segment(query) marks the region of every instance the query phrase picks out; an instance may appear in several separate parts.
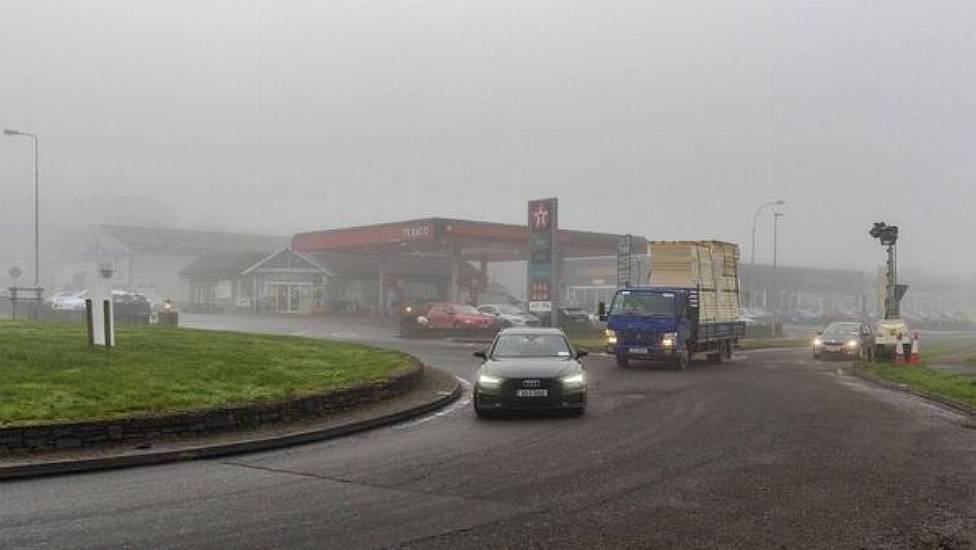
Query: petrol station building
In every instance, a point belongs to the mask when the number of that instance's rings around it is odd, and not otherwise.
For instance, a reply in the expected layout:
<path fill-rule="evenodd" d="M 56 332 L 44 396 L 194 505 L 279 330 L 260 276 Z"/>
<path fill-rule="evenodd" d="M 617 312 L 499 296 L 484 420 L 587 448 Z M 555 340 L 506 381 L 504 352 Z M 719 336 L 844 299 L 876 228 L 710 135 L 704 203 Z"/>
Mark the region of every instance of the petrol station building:
<path fill-rule="evenodd" d="M 300 233 L 292 238 L 291 249 L 313 260 L 337 276 L 331 280 L 332 287 L 325 294 L 333 309 L 353 306 L 387 317 L 398 304 L 413 300 L 476 301 L 488 290 L 488 265 L 494 262 L 527 261 L 529 253 L 528 225 L 507 224 L 448 218 L 426 218 L 398 222 Z M 556 242 L 559 263 L 576 258 L 615 257 L 622 235 L 615 234 L 559 229 Z M 647 244 L 642 238 L 635 246 Z"/>

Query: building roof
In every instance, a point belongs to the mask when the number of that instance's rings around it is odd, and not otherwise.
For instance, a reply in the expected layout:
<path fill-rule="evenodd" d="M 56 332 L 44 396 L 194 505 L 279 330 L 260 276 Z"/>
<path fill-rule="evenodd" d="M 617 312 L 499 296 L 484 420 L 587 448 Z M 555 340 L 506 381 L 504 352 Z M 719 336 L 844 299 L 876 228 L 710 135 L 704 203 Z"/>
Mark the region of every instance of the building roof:
<path fill-rule="evenodd" d="M 199 256 L 207 254 L 230 254 L 243 252 L 264 251 L 268 252 L 288 247 L 289 238 L 274 236 L 160 228 L 119 225 L 102 225 L 98 228 L 115 238 L 133 254 L 143 253 L 184 256 Z"/>
<path fill-rule="evenodd" d="M 247 252 L 228 254 L 214 254 L 202 256 L 191 263 L 180 272 L 181 277 L 196 279 L 219 278 L 231 278 L 268 257 L 271 252 L 267 251 Z"/>
<path fill-rule="evenodd" d="M 455 254 L 464 258 L 498 261 L 526 259 L 528 252 L 528 225 L 507 224 L 447 218 L 428 218 L 398 222 L 301 233 L 294 235 L 291 248 L 305 252 L 323 252 L 336 251 L 390 255 L 438 255 L 444 257 Z M 621 235 L 615 234 L 560 229 L 557 238 L 559 248 L 564 257 L 615 255 Z M 643 238 L 634 236 L 635 249 L 646 249 L 646 242 Z"/>

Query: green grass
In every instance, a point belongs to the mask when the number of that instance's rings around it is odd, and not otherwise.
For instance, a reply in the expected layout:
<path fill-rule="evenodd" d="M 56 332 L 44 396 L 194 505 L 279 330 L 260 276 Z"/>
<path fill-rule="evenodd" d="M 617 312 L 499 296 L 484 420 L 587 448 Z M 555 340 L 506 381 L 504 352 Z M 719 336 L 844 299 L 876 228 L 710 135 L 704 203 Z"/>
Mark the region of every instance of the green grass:
<path fill-rule="evenodd" d="M 415 361 L 403 354 L 350 344 L 286 336 L 273 336 L 155 327 L 118 327 L 118 346 L 110 351 L 88 347 L 84 326 L 71 324 L 40 324 L 0 321 L 0 426 L 24 425 L 162 413 L 297 397 L 351 385 L 358 382 L 380 380 L 401 369 L 408 369 Z"/>
<path fill-rule="evenodd" d="M 900 365 L 896 366 L 890 363 L 858 363 L 867 372 L 889 381 L 906 385 L 915 389 L 922 390 L 967 402 L 971 406 L 976 408 L 976 378 L 955 374 L 936 371 L 923 366 L 909 365 Z"/>
<path fill-rule="evenodd" d="M 585 349 L 591 351 L 599 351 L 605 349 L 606 345 L 606 337 L 601 335 L 582 335 L 578 336 L 570 336 L 570 340 L 573 347 L 579 349 Z"/>
<path fill-rule="evenodd" d="M 921 356 L 926 363 L 942 363 L 947 364 L 951 363 L 956 364 L 968 363 L 976 365 L 976 338 L 968 337 L 962 337 L 938 341 L 930 344 L 923 339 L 921 342 Z"/>

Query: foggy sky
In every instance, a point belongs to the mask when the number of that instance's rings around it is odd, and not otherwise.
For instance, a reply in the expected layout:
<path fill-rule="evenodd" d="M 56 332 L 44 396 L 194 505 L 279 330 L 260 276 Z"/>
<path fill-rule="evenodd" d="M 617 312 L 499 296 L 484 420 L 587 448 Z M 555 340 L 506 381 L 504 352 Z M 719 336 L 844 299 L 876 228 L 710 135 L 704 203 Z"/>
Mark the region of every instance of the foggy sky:
<path fill-rule="evenodd" d="M 753 208 L 770 199 L 788 200 L 780 227 L 780 259 L 783 264 L 871 269 L 883 260 L 882 248 L 865 234 L 873 220 L 901 225 L 900 259 L 905 268 L 976 274 L 968 223 L 976 198 L 976 71 L 976 2 L 957 2 L 505 1 L 154 1 L 47 2 L 0 0 L 0 125 L 36 132 L 41 138 L 42 244 L 46 260 L 92 222 L 117 222 L 276 234 L 431 216 L 523 223 L 526 199 L 558 195 L 563 227 L 640 234 L 654 239 L 715 238 L 739 242 L 747 259 Z M 32 160 L 28 141 L 4 139 L 0 142 L 0 270 L 28 265 L 32 227 Z M 770 261 L 772 210 L 761 219 L 757 257 Z"/>

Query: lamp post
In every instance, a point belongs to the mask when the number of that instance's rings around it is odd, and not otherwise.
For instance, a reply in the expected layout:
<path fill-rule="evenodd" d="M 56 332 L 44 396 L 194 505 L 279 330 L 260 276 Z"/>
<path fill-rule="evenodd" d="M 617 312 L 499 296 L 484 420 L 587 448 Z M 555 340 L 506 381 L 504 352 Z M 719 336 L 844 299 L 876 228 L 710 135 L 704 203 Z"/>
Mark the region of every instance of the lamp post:
<path fill-rule="evenodd" d="M 786 215 L 780 212 L 774 212 L 773 235 L 773 247 L 772 280 L 771 289 L 774 299 L 772 311 L 773 319 L 773 337 L 780 336 L 780 315 L 782 306 L 778 283 L 778 221 Z"/>
<path fill-rule="evenodd" d="M 751 250 L 750 269 L 751 277 L 755 280 L 757 276 L 756 265 L 756 228 L 758 219 L 762 211 L 766 208 L 772 206 L 781 206 L 786 204 L 784 200 L 775 200 L 760 205 L 755 211 L 752 223 L 751 238 Z M 750 308 L 752 304 L 751 296 L 754 293 L 755 285 L 750 292 Z"/>
<path fill-rule="evenodd" d="M 38 140 L 36 135 L 31 133 L 10 129 L 4 129 L 3 133 L 8 136 L 15 137 L 25 137 L 32 140 L 34 147 L 34 284 L 35 288 L 40 288 L 39 279 L 39 202 L 38 169 Z"/>

